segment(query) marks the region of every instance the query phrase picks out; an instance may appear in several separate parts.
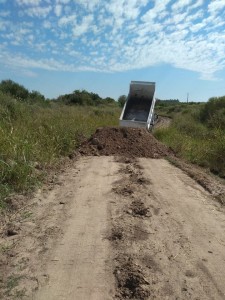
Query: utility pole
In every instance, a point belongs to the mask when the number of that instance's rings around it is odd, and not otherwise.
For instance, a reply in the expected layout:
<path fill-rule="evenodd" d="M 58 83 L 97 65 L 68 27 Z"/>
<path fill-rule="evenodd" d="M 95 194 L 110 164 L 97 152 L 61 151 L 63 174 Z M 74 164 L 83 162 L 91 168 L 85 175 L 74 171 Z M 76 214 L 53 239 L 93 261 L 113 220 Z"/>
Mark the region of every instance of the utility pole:
<path fill-rule="evenodd" d="M 189 93 L 187 93 L 187 104 L 189 100 Z"/>

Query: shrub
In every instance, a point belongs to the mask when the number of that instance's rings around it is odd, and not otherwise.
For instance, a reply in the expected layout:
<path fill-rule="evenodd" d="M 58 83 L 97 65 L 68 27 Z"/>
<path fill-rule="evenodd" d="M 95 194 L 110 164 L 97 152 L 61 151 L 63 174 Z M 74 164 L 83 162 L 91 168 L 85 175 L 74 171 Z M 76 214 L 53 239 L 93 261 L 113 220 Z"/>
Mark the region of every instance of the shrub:
<path fill-rule="evenodd" d="M 118 103 L 120 107 L 123 107 L 126 101 L 126 97 L 127 98 L 125 95 L 121 95 L 118 99 Z"/>
<path fill-rule="evenodd" d="M 200 113 L 200 118 L 203 123 L 212 128 L 216 128 L 225 129 L 225 96 L 221 97 L 217 97 L 219 98 L 213 97 L 215 98 L 210 98 L 209 100 L 202 109 Z"/>
<path fill-rule="evenodd" d="M 0 89 L 2 93 L 7 94 L 18 99 L 23 100 L 27 99 L 29 94 L 29 91 L 24 87 L 23 86 L 16 83 L 11 80 L 3 80 L 0 84 Z"/>

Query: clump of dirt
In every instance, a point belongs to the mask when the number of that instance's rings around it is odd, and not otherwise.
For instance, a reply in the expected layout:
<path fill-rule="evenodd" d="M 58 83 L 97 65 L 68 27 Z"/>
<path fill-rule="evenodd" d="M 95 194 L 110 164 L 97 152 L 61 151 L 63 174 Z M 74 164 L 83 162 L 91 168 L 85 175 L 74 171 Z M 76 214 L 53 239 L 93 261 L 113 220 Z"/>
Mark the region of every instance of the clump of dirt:
<path fill-rule="evenodd" d="M 141 185 L 145 185 L 150 184 L 150 180 L 147 179 L 141 176 L 139 175 L 141 174 L 130 174 L 130 179 L 133 183 Z"/>
<path fill-rule="evenodd" d="M 110 155 L 130 157 L 140 157 L 159 158 L 167 156 L 172 155 L 172 151 L 155 139 L 153 135 L 145 129 L 136 128 L 120 127 L 105 127 L 97 129 L 95 133 L 87 140 L 82 143 L 79 149 L 80 154 L 85 155 Z M 131 162 L 128 159 L 127 163 Z"/>
<path fill-rule="evenodd" d="M 116 268 L 114 272 L 117 281 L 118 291 L 117 298 L 120 299 L 136 299 L 143 300 L 147 299 L 150 295 L 150 292 L 148 287 L 149 283 L 145 280 L 144 276 L 140 268 L 135 264 L 131 261 L 128 262 L 117 267 Z"/>
<path fill-rule="evenodd" d="M 123 236 L 123 232 L 122 229 L 118 227 L 114 227 L 112 230 L 111 235 L 107 238 L 111 241 L 115 241 L 122 240 Z"/>
<path fill-rule="evenodd" d="M 130 195 L 134 194 L 135 189 L 132 185 L 128 184 L 127 185 L 123 185 L 115 187 L 112 188 L 113 191 L 117 194 L 124 196 L 132 196 Z"/>
<path fill-rule="evenodd" d="M 128 213 L 135 217 L 149 217 L 151 216 L 151 212 L 150 212 L 148 207 L 145 207 L 144 203 L 142 201 L 134 200 L 131 204 L 128 210 L 127 209 L 127 213 Z"/>
<path fill-rule="evenodd" d="M 143 175 L 143 172 L 141 172 L 141 168 L 138 167 L 140 166 L 136 163 L 130 163 L 128 164 L 122 165 L 120 168 L 119 173 L 126 174 L 132 176 L 135 174 L 139 175 Z"/>

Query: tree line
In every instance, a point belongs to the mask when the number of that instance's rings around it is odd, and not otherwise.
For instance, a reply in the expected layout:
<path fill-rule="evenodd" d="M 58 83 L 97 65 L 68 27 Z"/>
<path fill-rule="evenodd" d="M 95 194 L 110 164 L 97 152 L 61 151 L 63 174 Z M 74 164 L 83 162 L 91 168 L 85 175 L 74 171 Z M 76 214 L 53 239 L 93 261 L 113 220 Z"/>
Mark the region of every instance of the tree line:
<path fill-rule="evenodd" d="M 97 93 L 89 92 L 86 90 L 75 90 L 71 93 L 65 94 L 53 99 L 49 99 L 47 98 L 39 92 L 34 90 L 30 91 L 22 85 L 19 84 L 9 79 L 0 81 L 0 93 L 10 96 L 15 99 L 19 101 L 28 103 L 33 104 L 49 104 L 50 100 L 56 103 L 68 105 L 91 106 L 96 106 L 114 104 L 123 107 L 126 100 L 126 96 L 124 95 L 121 96 L 116 100 L 110 97 L 102 98 Z"/>

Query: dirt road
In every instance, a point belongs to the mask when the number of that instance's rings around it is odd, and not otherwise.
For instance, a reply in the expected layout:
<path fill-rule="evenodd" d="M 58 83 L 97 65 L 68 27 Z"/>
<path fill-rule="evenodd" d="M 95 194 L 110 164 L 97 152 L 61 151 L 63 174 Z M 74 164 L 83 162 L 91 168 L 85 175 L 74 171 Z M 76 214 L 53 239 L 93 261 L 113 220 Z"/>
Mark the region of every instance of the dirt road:
<path fill-rule="evenodd" d="M 169 127 L 171 125 L 172 119 L 168 117 L 158 116 L 157 122 L 155 124 L 154 129 L 165 128 Z"/>
<path fill-rule="evenodd" d="M 163 159 L 152 159 L 148 158 L 134 159 L 100 156 L 102 157 L 82 157 L 71 166 L 59 179 L 59 185 L 44 193 L 39 193 L 37 198 L 42 204 L 42 210 L 38 212 L 39 217 L 31 230 L 24 233 L 24 238 L 17 247 L 18 257 L 27 259 L 20 271 L 15 263 L 18 277 L 21 271 L 25 275 L 4 299 L 13 299 L 23 289 L 22 299 L 49 300 L 67 300 L 148 299 L 225 299 L 225 215 L 222 208 L 204 189 L 180 170 Z M 41 243 L 35 245 L 27 251 L 23 248 L 37 240 L 37 232 Z M 47 229 L 50 234 L 43 239 Z M 31 226 L 31 221 L 23 226 Z M 37 212 L 41 209 L 34 205 Z"/>
<path fill-rule="evenodd" d="M 117 165 L 113 162 L 113 158 L 102 157 L 99 159 L 85 158 L 80 161 L 78 167 L 81 171 L 79 177 L 79 181 L 71 183 L 70 190 L 73 195 L 67 214 L 67 219 L 64 225 L 65 227 L 64 235 L 50 255 L 49 264 L 46 270 L 50 281 L 35 295 L 34 299 L 97 299 L 112 299 L 114 292 L 114 283 L 112 261 L 112 253 L 110 249 L 110 242 L 106 237 L 110 230 L 111 219 L 109 206 L 114 197 L 110 193 L 113 182 L 117 172 Z"/>

